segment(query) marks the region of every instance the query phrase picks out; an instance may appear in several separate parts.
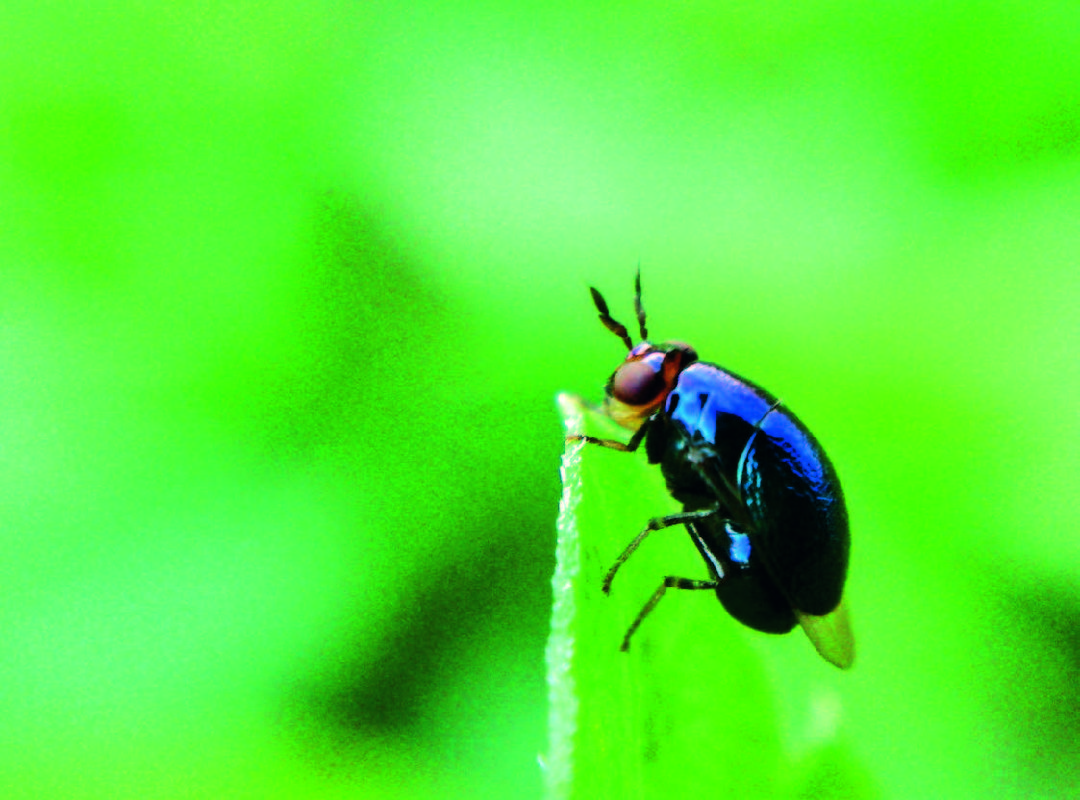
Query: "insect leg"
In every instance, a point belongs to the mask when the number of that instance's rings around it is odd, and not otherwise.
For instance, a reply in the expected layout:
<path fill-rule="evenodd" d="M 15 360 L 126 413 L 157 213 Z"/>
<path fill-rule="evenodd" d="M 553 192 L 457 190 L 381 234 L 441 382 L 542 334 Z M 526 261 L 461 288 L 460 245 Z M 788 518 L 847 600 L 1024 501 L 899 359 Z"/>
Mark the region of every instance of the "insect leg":
<path fill-rule="evenodd" d="M 703 519 L 718 513 L 718 506 L 709 509 L 687 512 L 683 512 L 651 519 L 646 526 L 626 548 L 606 574 L 602 587 L 605 594 L 609 593 L 612 581 L 616 573 L 621 566 L 637 548 L 648 534 L 657 530 L 672 526 Z"/>
<path fill-rule="evenodd" d="M 628 651 L 631 637 L 645 618 L 653 609 L 664 595 L 668 588 L 674 588 L 692 590 L 715 589 L 720 585 L 717 581 L 707 581 L 667 576 L 659 587 L 642 609 L 626 633 L 620 649 L 624 652 Z"/>
<path fill-rule="evenodd" d="M 643 441 L 652 418 L 648 417 L 639 428 L 625 444 L 617 440 L 605 439 L 582 435 L 572 435 L 566 437 L 566 441 L 583 441 L 589 444 L 595 444 L 622 452 L 635 452 Z"/>

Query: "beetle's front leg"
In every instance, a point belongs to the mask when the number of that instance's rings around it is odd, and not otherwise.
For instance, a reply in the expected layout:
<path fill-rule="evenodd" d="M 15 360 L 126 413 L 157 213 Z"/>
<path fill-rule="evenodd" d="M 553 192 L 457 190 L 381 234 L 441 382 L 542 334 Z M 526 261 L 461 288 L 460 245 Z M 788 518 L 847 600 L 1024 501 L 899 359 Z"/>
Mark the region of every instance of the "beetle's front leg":
<path fill-rule="evenodd" d="M 595 437 L 583 435 L 570 435 L 566 437 L 566 442 L 577 441 L 582 441 L 588 444 L 593 444 L 623 452 L 635 452 L 643 441 L 653 417 L 648 417 L 626 443 L 610 439 L 602 439 Z"/>

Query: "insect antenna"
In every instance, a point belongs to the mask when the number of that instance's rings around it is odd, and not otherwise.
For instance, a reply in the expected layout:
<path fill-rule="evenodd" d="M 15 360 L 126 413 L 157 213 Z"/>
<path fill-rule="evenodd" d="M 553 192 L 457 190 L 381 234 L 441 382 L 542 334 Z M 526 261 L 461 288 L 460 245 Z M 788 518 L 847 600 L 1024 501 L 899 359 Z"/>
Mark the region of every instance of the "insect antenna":
<path fill-rule="evenodd" d="M 625 327 L 610 316 L 608 307 L 605 300 L 597 289 L 590 287 L 590 291 L 595 305 L 599 312 L 599 319 L 607 329 L 622 339 L 629 351 L 633 349 L 633 344 Z"/>
<path fill-rule="evenodd" d="M 640 264 L 639 262 L 635 280 L 635 308 L 639 326 L 642 341 L 647 341 L 648 337 L 646 325 L 646 316 L 641 297 L 641 287 Z"/>

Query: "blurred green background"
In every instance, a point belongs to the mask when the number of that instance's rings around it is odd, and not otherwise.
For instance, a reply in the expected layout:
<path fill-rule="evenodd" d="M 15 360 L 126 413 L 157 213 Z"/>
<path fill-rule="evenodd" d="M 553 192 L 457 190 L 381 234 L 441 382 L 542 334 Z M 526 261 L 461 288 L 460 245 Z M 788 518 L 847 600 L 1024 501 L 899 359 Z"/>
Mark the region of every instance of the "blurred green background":
<path fill-rule="evenodd" d="M 859 637 L 859 664 L 840 682 L 845 736 L 882 797 L 1065 797 L 1080 791 L 1080 549 L 1076 479 L 1080 441 L 1080 11 L 1075 3 L 414 3 L 13 2 L 0 7 L 0 785 L 2 798 L 363 798 L 540 797 L 546 717 L 543 651 L 549 618 L 562 431 L 552 398 L 561 389 L 598 397 L 623 348 L 598 325 L 585 287 L 602 287 L 616 317 L 629 318 L 633 269 L 641 261 L 653 335 L 679 339 L 782 396 L 824 442 L 844 481 L 855 537 L 849 590 Z"/>

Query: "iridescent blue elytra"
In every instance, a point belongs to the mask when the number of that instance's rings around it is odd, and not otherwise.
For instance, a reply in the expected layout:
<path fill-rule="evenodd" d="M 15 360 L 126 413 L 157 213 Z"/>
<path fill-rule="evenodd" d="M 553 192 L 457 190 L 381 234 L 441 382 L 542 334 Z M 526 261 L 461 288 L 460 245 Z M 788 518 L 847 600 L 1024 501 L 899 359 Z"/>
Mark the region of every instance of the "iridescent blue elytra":
<path fill-rule="evenodd" d="M 601 294 L 592 290 L 601 321 L 624 341 L 630 352 L 607 383 L 604 413 L 634 432 L 628 443 L 591 437 L 571 437 L 619 450 L 634 451 L 644 441 L 648 462 L 660 465 L 670 493 L 683 505 L 683 512 L 653 519 L 623 552 L 605 578 L 603 589 L 608 592 L 617 571 L 650 532 L 674 525 L 684 524 L 708 568 L 709 581 L 667 576 L 625 634 L 623 649 L 627 649 L 633 633 L 669 588 L 714 590 L 727 611 L 746 626 L 770 633 L 785 633 L 800 623 L 823 658 L 845 669 L 854 659 L 853 637 L 842 597 L 848 562 L 849 529 L 843 496 L 835 470 L 819 443 L 795 415 L 770 393 L 719 366 L 698 360 L 695 349 L 679 341 L 654 345 L 645 340 L 634 347 L 624 326 L 612 319 Z M 635 301 L 642 339 L 648 339 L 638 277 Z"/>

